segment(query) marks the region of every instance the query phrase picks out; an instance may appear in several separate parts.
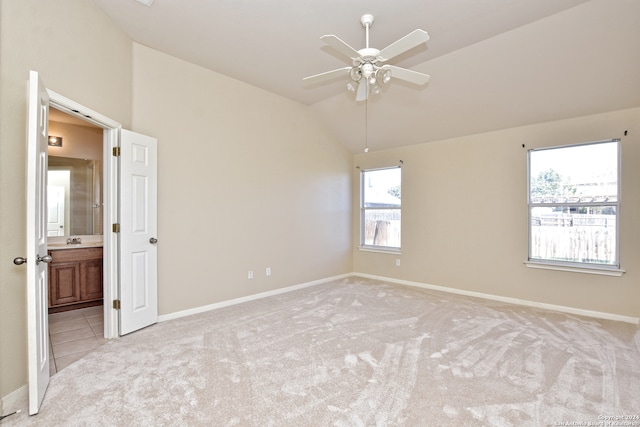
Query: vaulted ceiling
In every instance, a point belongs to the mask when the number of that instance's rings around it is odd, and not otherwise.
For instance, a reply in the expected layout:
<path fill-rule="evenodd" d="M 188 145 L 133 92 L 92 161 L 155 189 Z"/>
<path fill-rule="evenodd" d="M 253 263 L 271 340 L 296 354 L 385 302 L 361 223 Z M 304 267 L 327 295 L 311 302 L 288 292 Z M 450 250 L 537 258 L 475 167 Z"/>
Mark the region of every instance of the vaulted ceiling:
<path fill-rule="evenodd" d="M 640 106 L 640 0 L 348 0 L 155 0 L 149 8 L 136 0 L 94 0 L 134 41 L 309 106 L 332 133 L 353 152 L 361 151 L 366 137 L 372 150 L 409 145 L 535 123 Z M 379 94 L 370 98 L 366 106 L 346 90 L 347 78 L 309 87 L 303 84 L 302 77 L 351 65 L 344 57 L 320 41 L 321 35 L 334 34 L 358 50 L 366 45 L 360 17 L 366 13 L 374 14 L 375 21 L 371 29 L 370 46 L 381 49 L 417 28 L 425 29 L 431 37 L 428 43 L 394 59 L 391 63 L 431 75 L 431 80 L 425 87 L 417 87 L 394 79 Z"/>

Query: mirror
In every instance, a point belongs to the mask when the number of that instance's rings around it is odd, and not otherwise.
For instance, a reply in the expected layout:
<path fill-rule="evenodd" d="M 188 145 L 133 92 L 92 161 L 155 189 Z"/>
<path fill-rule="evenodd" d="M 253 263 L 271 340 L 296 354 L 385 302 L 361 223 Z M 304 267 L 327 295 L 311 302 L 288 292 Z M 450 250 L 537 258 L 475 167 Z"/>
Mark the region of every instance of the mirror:
<path fill-rule="evenodd" d="M 92 160 L 53 156 L 49 154 L 48 185 L 48 203 L 49 207 L 48 236 L 69 236 L 102 234 L 103 230 L 102 224 L 103 212 L 102 166 L 100 160 Z"/>

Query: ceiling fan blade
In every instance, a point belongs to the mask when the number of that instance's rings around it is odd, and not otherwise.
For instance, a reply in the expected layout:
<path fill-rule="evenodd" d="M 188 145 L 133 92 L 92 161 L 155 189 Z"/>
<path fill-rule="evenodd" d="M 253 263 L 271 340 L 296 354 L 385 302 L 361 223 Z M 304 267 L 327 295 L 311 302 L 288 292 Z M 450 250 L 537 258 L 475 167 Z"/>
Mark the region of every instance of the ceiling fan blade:
<path fill-rule="evenodd" d="M 364 79 L 359 82 L 357 89 L 356 96 L 356 100 L 357 102 L 366 100 L 368 98 L 369 92 L 369 85 L 368 80 Z"/>
<path fill-rule="evenodd" d="M 310 76 L 303 78 L 303 81 L 308 84 L 318 83 L 330 80 L 335 78 L 344 76 L 348 76 L 350 71 L 352 67 L 342 67 L 344 68 L 337 69 L 330 71 Z"/>
<path fill-rule="evenodd" d="M 381 50 L 378 57 L 383 62 L 393 58 L 423 43 L 425 43 L 429 40 L 429 36 L 427 32 L 420 29 L 413 30 L 414 31 Z"/>
<path fill-rule="evenodd" d="M 360 54 L 356 50 L 336 36 L 334 35 L 325 35 L 319 38 L 328 45 L 332 47 L 339 52 L 353 59 L 360 57 Z"/>
<path fill-rule="evenodd" d="M 380 68 L 385 69 L 391 70 L 391 78 L 394 79 L 394 78 L 418 85 L 423 85 L 429 82 L 430 76 L 426 74 L 391 65 L 385 65 Z"/>

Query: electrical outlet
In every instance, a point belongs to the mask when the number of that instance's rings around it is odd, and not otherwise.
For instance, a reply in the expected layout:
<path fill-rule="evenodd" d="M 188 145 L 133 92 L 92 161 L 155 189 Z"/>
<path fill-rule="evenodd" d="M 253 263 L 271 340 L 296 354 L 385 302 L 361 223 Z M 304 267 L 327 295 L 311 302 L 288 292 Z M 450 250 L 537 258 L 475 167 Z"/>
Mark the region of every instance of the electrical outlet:
<path fill-rule="evenodd" d="M 400 259 L 396 259 L 395 264 L 398 268 L 401 264 L 401 260 Z"/>
<path fill-rule="evenodd" d="M 270 276 L 271 274 L 271 268 L 269 267 L 267 267 L 265 272 L 266 274 L 266 276 Z"/>
<path fill-rule="evenodd" d="M 248 279 L 253 279 L 253 272 L 254 271 L 250 270 L 248 272 Z"/>

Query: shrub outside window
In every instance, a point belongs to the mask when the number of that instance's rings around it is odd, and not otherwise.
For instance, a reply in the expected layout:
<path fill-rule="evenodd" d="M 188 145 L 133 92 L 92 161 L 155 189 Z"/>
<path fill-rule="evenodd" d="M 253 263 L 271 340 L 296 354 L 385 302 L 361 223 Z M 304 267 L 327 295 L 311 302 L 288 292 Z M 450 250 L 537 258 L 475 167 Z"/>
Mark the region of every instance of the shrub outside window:
<path fill-rule="evenodd" d="M 361 246 L 371 248 L 399 250 L 401 246 L 401 167 L 366 170 L 361 172 Z"/>
<path fill-rule="evenodd" d="M 620 154 L 619 139 L 599 142 L 550 148 L 530 150 L 528 158 L 529 182 L 529 261 L 538 261 L 557 264 L 599 268 L 619 268 L 618 238 L 619 234 L 618 222 L 620 191 Z"/>

